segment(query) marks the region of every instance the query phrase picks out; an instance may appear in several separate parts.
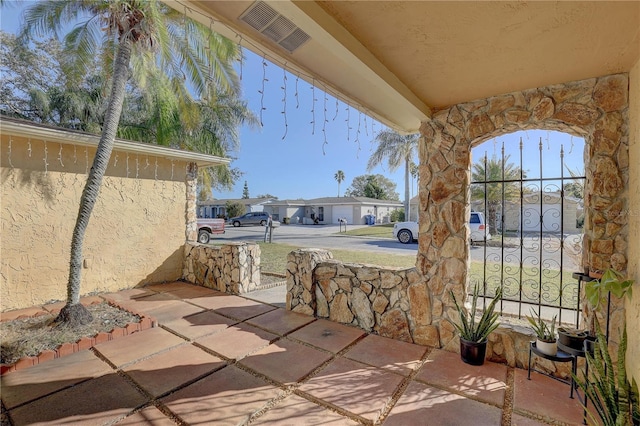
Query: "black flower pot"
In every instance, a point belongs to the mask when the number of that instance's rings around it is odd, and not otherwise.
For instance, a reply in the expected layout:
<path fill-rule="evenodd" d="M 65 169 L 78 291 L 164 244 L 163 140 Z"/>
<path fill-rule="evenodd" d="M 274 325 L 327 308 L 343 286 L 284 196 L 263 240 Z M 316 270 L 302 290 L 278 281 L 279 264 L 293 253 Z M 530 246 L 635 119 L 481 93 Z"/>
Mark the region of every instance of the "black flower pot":
<path fill-rule="evenodd" d="M 572 330 L 561 328 L 558 329 L 558 341 L 563 345 L 569 348 L 581 351 L 584 346 L 584 342 L 588 335 L 588 331 Z"/>
<path fill-rule="evenodd" d="M 476 366 L 483 365 L 485 359 L 487 343 L 487 339 L 482 340 L 484 341 L 478 342 L 468 341 L 460 337 L 460 352 L 462 361 L 465 363 Z"/>

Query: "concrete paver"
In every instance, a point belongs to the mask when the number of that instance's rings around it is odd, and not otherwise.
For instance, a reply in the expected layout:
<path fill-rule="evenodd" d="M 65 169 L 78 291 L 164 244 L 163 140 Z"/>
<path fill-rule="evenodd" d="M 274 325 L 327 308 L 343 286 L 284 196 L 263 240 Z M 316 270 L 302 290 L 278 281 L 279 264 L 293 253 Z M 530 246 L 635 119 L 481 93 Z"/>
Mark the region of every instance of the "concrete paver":
<path fill-rule="evenodd" d="M 319 319 L 292 333 L 287 337 L 293 338 L 334 353 L 339 352 L 366 334 L 363 330 L 322 319 Z"/>
<path fill-rule="evenodd" d="M 510 417 L 513 425 L 529 426 L 547 423 L 581 424 L 582 409 L 577 399 L 569 399 L 569 386 L 536 373 L 527 381 L 527 371 L 487 362 L 481 367 L 468 366 L 455 354 L 367 334 L 359 329 L 278 309 L 271 305 L 183 283 L 169 283 L 166 288 L 161 285 L 109 294 L 109 299 L 134 306 L 145 315 L 154 310 L 161 313 L 160 326 L 97 345 L 91 349 L 2 376 L 2 399 L 8 419 L 15 424 L 174 424 L 172 417 L 187 424 L 237 424 L 251 420 L 252 424 L 273 425 L 326 424 L 345 425 L 376 422 L 393 425 L 434 424 L 500 425 L 503 416 Z M 513 387 L 505 385 L 507 375 L 514 375 Z M 508 395 L 514 405 L 503 404 Z M 182 306 L 173 313 L 170 307 Z"/>
<path fill-rule="evenodd" d="M 455 353 L 434 349 L 430 354 L 422 369 L 416 375 L 415 379 L 437 387 L 446 388 L 454 392 L 462 393 L 475 399 L 499 406 L 503 406 L 506 388 L 507 369 L 505 365 L 487 362 L 481 366 L 473 366 L 460 362 L 460 356 Z"/>
<path fill-rule="evenodd" d="M 314 318 L 310 316 L 281 309 L 277 309 L 247 320 L 246 322 L 280 335 L 285 335 L 315 320 Z"/>
<path fill-rule="evenodd" d="M 232 325 L 236 324 L 239 321 L 222 316 L 211 311 L 206 311 L 196 314 L 171 320 L 167 322 L 163 322 L 163 327 L 191 340 L 204 336 L 216 333 L 225 330 Z"/>
<path fill-rule="evenodd" d="M 419 366 L 421 360 L 427 349 L 426 347 L 373 335 L 368 335 L 355 346 L 349 349 L 343 356 L 373 366 L 387 369 L 403 375 L 407 376 Z"/>
<path fill-rule="evenodd" d="M 331 358 L 331 354 L 291 341 L 282 339 L 248 356 L 240 361 L 241 364 L 280 383 L 293 383 L 299 381 L 315 369 Z"/>
<path fill-rule="evenodd" d="M 343 358 L 337 358 L 323 370 L 300 386 L 299 390 L 370 421 L 376 421 L 404 378 L 399 375 L 354 361 Z"/>
<path fill-rule="evenodd" d="M 114 372 L 79 384 L 73 387 L 65 389 L 12 410 L 10 414 L 12 421 L 17 425 L 36 424 L 40 425 L 83 424 L 104 424 L 125 416 L 147 400 L 144 396 L 123 378 Z"/>
<path fill-rule="evenodd" d="M 275 398 L 280 393 L 279 389 L 248 373 L 233 366 L 228 366 L 197 382 L 180 390 L 161 400 L 164 405 L 184 421 L 190 424 L 236 425 L 248 420 L 251 414 L 266 406 L 267 402 Z"/>
<path fill-rule="evenodd" d="M 2 399 L 6 408 L 10 409 L 24 403 L 99 376 L 111 373 L 112 368 L 89 351 L 81 351 L 68 356 L 51 360 L 33 367 L 13 372 L 2 377 Z"/>
<path fill-rule="evenodd" d="M 480 426 L 501 425 L 501 410 L 494 406 L 469 399 L 459 395 L 416 382 L 412 382 L 390 412 L 383 424 L 400 426 L 424 424 L 441 425 L 462 425 L 471 424 Z"/>
<path fill-rule="evenodd" d="M 226 362 L 192 345 L 183 345 L 130 365 L 123 370 L 130 377 L 142 388 L 155 397 L 159 396 L 181 385 L 194 380 L 226 365 Z"/>
<path fill-rule="evenodd" d="M 226 357 L 230 359 L 240 359 L 268 345 L 280 337 L 279 336 L 257 328 L 244 323 L 241 323 L 216 334 L 196 339 L 198 344 Z"/>
<path fill-rule="evenodd" d="M 153 328 L 139 332 L 114 340 L 96 345 L 94 349 L 116 366 L 120 367 L 143 358 L 181 344 L 186 344 L 185 340 L 168 332 L 160 328 Z"/>

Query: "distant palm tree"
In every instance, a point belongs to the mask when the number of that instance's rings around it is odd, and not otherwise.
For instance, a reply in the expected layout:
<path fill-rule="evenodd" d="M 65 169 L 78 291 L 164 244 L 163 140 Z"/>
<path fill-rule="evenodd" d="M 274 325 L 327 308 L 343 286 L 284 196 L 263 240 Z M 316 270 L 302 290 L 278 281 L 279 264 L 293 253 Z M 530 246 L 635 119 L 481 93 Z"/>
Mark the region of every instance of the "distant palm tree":
<path fill-rule="evenodd" d="M 27 42 L 32 36 L 50 34 L 56 35 L 69 24 L 76 24 L 64 39 L 65 51 L 71 59 L 66 68 L 67 75 L 85 75 L 88 68 L 93 67 L 96 58 L 100 58 L 111 82 L 111 86 L 100 139 L 90 172 L 80 200 L 80 207 L 72 237 L 69 278 L 67 286 L 67 301 L 56 320 L 73 326 L 90 322 L 93 316 L 79 302 L 81 281 L 83 241 L 92 211 L 95 205 L 113 147 L 125 97 L 127 80 L 131 75 L 142 89 L 146 87 L 145 82 L 156 79 L 160 74 L 166 74 L 170 89 L 162 92 L 168 102 L 188 98 L 187 86 L 199 96 L 206 96 L 222 89 L 232 92 L 239 90 L 239 83 L 233 67 L 233 61 L 238 58 L 238 49 L 234 43 L 209 31 L 206 26 L 185 18 L 182 14 L 155 0 L 76 0 L 72 1 L 45 1 L 37 3 L 25 11 L 21 39 Z"/>
<path fill-rule="evenodd" d="M 405 196 L 404 200 L 405 218 L 408 218 L 410 198 L 410 182 L 409 178 L 410 172 L 410 165 L 415 154 L 419 138 L 419 134 L 402 135 L 390 129 L 384 129 L 375 137 L 375 141 L 378 142 L 378 146 L 374 153 L 370 157 L 367 168 L 370 171 L 386 159 L 388 164 L 389 170 L 393 172 L 398 169 L 402 164 L 405 168 Z"/>
<path fill-rule="evenodd" d="M 342 170 L 338 170 L 335 174 L 334 177 L 335 179 L 338 183 L 338 197 L 340 197 L 340 186 L 341 182 L 345 180 L 345 175 L 343 171 Z"/>

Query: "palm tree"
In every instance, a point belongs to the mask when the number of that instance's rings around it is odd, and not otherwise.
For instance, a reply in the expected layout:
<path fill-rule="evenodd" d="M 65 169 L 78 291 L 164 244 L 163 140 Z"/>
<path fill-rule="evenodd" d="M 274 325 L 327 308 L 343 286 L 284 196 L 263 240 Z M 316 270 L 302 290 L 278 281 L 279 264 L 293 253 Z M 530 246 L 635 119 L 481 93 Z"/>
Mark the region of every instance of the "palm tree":
<path fill-rule="evenodd" d="M 386 157 L 389 169 L 392 173 L 402 165 L 405 167 L 405 196 L 404 200 L 405 218 L 408 217 L 410 197 L 410 182 L 409 178 L 410 172 L 410 165 L 415 154 L 419 138 L 419 134 L 402 135 L 390 129 L 384 129 L 375 137 L 375 141 L 379 143 L 377 148 L 370 158 L 367 166 L 368 172 L 383 162 Z"/>
<path fill-rule="evenodd" d="M 519 182 L 512 182 L 518 180 L 526 177 L 525 173 L 517 166 L 509 161 L 510 155 L 504 156 L 504 161 L 493 155 L 490 159 L 486 158 L 474 164 L 472 168 L 472 177 L 471 196 L 472 200 L 483 200 L 487 206 L 487 214 L 488 222 L 491 227 L 496 227 L 496 221 L 497 211 L 502 205 L 503 199 L 506 201 L 516 200 L 520 195 L 520 187 Z"/>
<path fill-rule="evenodd" d="M 338 183 L 338 197 L 340 197 L 340 186 L 341 182 L 345 180 L 345 175 L 343 171 L 342 170 L 338 170 L 335 174 L 334 177 L 335 179 Z"/>
<path fill-rule="evenodd" d="M 113 147 L 119 123 L 129 75 L 136 79 L 138 87 L 144 89 L 147 82 L 165 72 L 171 89 L 162 93 L 179 103 L 181 99 L 189 98 L 186 84 L 199 96 L 207 96 L 223 88 L 231 92 L 237 91 L 239 84 L 231 63 L 238 58 L 238 50 L 234 43 L 210 32 L 205 26 L 188 19 L 176 11 L 155 0 L 69 0 L 39 2 L 25 11 L 25 19 L 20 38 L 27 42 L 33 36 L 52 34 L 56 36 L 68 24 L 77 24 L 64 38 L 64 49 L 71 59 L 65 68 L 68 75 L 86 75 L 87 68 L 93 66 L 95 58 L 100 58 L 111 84 L 101 136 L 87 181 L 81 197 L 79 211 L 72 236 L 69 277 L 67 285 L 67 300 L 56 321 L 71 325 L 85 324 L 92 320 L 91 314 L 79 303 L 81 281 L 83 241 L 92 211 L 96 202 Z"/>

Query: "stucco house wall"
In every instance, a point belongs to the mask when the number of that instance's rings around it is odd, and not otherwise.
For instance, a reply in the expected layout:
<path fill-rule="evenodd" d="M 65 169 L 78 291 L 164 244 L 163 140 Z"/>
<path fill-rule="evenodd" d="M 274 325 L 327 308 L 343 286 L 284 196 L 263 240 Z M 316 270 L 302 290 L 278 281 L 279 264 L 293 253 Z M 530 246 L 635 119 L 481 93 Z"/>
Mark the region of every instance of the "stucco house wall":
<path fill-rule="evenodd" d="M 69 139 L 54 142 L 44 137 L 11 134 L 10 122 L 3 120 L 1 142 L 1 231 L 0 290 L 2 311 L 28 307 L 50 301 L 65 300 L 69 266 L 70 242 L 78 211 L 79 202 L 95 151 L 94 146 L 83 145 L 86 135 L 63 132 Z M 151 154 L 146 155 L 114 149 L 86 234 L 84 244 L 81 294 L 116 291 L 147 283 L 175 280 L 181 278 L 187 220 L 187 162 Z M 195 219 L 195 202 L 191 207 Z M 147 145 L 152 150 L 161 148 Z"/>
<path fill-rule="evenodd" d="M 630 119 L 629 126 L 629 187 L 634 189 L 629 192 L 629 219 L 628 276 L 635 280 L 632 299 L 626 301 L 626 322 L 628 329 L 627 371 L 640 384 L 640 191 L 637 190 L 640 186 L 640 61 L 637 61 L 631 71 L 629 77 L 629 115 Z"/>

